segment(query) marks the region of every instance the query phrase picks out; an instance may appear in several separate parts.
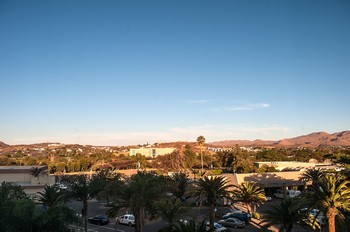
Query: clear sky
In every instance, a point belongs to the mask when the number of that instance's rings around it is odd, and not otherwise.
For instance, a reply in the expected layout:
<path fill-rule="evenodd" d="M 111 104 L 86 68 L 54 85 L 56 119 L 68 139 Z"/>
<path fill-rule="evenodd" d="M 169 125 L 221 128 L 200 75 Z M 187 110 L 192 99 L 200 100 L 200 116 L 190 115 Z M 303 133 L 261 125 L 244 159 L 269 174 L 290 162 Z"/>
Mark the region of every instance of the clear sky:
<path fill-rule="evenodd" d="M 283 139 L 322 130 L 331 133 L 350 129 L 350 1 L 294 0 L 265 0 L 177 1 L 163 0 L 158 1 L 94 0 L 27 1 L 1 0 L 0 8 L 0 141 L 10 144 L 45 142 L 54 142 L 102 145 L 120 145 L 174 141 L 195 141 L 199 135 L 203 135 L 207 142 L 234 139 Z"/>

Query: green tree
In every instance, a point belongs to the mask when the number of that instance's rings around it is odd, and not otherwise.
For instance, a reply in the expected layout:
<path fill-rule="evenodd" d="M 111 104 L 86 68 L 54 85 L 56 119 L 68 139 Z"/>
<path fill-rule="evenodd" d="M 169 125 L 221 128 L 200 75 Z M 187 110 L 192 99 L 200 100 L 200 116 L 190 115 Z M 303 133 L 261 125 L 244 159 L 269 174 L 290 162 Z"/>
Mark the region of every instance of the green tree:
<path fill-rule="evenodd" d="M 64 191 L 59 191 L 59 189 L 55 186 L 50 186 L 46 185 L 43 192 L 38 192 L 39 197 L 38 198 L 38 202 L 44 206 L 50 208 L 67 202 L 68 200 L 68 196 L 66 192 Z"/>
<path fill-rule="evenodd" d="M 182 202 L 186 200 L 186 199 L 185 195 L 188 189 L 189 185 L 189 179 L 187 174 L 182 172 L 176 172 L 171 178 L 170 186 L 170 190 L 172 194 L 182 201 Z"/>
<path fill-rule="evenodd" d="M 294 207 L 294 203 L 292 198 L 286 198 L 278 202 L 278 204 L 274 205 L 270 205 L 268 209 L 263 212 L 264 216 L 260 224 L 261 225 L 263 229 L 267 229 L 269 227 L 274 225 L 278 225 L 279 227 L 279 231 L 291 232 L 294 224 L 298 223 L 300 216 L 297 208 Z"/>
<path fill-rule="evenodd" d="M 157 216 L 162 218 L 163 220 L 167 222 L 168 225 L 164 228 L 164 230 L 171 231 L 175 226 L 176 222 L 178 222 L 181 217 L 182 216 L 190 209 L 186 208 L 180 200 L 176 198 L 170 198 L 165 200 L 158 203 L 156 207 L 157 209 Z"/>
<path fill-rule="evenodd" d="M 318 182 L 325 176 L 325 172 L 322 170 L 318 168 L 309 168 L 311 169 L 307 169 L 302 175 L 301 174 L 300 181 L 308 182 L 311 181 L 312 185 L 313 185 Z"/>
<path fill-rule="evenodd" d="M 34 226 L 33 231 L 47 232 L 60 231 L 64 232 L 68 232 L 70 231 L 69 226 L 70 225 L 74 224 L 79 225 L 81 224 L 81 220 L 76 214 L 74 210 L 63 204 L 59 204 L 61 205 L 56 205 L 45 210 L 45 209 L 41 210 L 36 218 L 36 222 Z"/>
<path fill-rule="evenodd" d="M 195 166 L 197 162 L 196 158 L 196 154 L 193 150 L 190 144 L 186 144 L 185 146 L 184 155 L 184 160 L 186 168 L 190 169 L 191 171 L 194 166 Z"/>
<path fill-rule="evenodd" d="M 199 199 L 201 202 L 206 201 L 206 202 L 209 206 L 209 215 L 210 227 L 212 230 L 214 226 L 215 212 L 215 204 L 217 200 L 224 198 L 231 198 L 230 196 L 231 192 L 232 191 L 228 190 L 234 186 L 229 184 L 225 181 L 224 177 L 218 176 L 216 177 L 211 177 L 213 178 L 205 177 L 194 182 L 195 184 L 194 188 L 190 190 L 192 195 L 193 196 Z"/>
<path fill-rule="evenodd" d="M 28 198 L 21 187 L 13 184 L 11 183 L 3 182 L 0 187 L 0 231 L 13 231 L 12 227 L 15 222 L 14 218 L 14 210 L 16 206 L 16 202 L 23 200 L 27 200 Z"/>
<path fill-rule="evenodd" d="M 87 232 L 87 220 L 88 204 L 88 200 L 90 197 L 90 190 L 89 181 L 87 180 L 87 176 L 83 175 L 81 175 L 76 177 L 72 184 L 72 192 L 71 192 L 73 197 L 82 201 L 83 205 L 82 210 L 82 215 L 84 224 L 84 228 L 85 232 Z"/>
<path fill-rule="evenodd" d="M 242 182 L 233 192 L 234 197 L 234 201 L 243 202 L 246 206 L 248 214 L 249 213 L 251 213 L 251 208 L 252 204 L 256 204 L 258 205 L 262 203 L 267 201 L 264 190 L 263 190 L 254 182 Z"/>
<path fill-rule="evenodd" d="M 195 220 L 190 220 L 186 223 L 180 222 L 177 224 L 176 223 L 175 227 L 171 229 L 173 230 L 161 231 L 159 232 L 205 232 L 207 231 L 206 226 L 206 220 L 202 220 L 202 221 L 198 223 L 197 224 Z"/>

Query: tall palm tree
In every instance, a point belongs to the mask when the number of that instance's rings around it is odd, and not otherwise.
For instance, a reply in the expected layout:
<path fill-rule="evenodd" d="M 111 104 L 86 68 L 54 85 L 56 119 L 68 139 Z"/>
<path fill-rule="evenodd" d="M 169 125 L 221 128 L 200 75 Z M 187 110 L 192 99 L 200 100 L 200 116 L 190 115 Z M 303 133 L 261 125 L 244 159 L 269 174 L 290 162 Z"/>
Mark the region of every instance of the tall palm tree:
<path fill-rule="evenodd" d="M 141 232 L 144 222 L 145 214 L 146 210 L 151 214 L 155 212 L 155 202 L 159 201 L 165 195 L 166 191 L 164 191 L 165 181 L 162 176 L 157 176 L 155 173 L 139 172 L 125 181 L 124 186 L 121 187 L 120 190 L 115 197 L 116 203 L 108 212 L 108 216 L 114 216 L 118 213 L 120 209 L 125 208 L 130 209 L 133 213 L 135 217 L 135 232 Z"/>
<path fill-rule="evenodd" d="M 311 181 L 312 186 L 313 185 L 320 180 L 325 176 L 325 172 L 319 168 L 309 168 L 303 173 L 299 179 L 300 181 L 304 181 L 307 182 Z"/>
<path fill-rule="evenodd" d="M 340 210 L 350 211 L 350 181 L 339 175 L 326 175 L 321 179 L 313 184 L 313 192 L 305 194 L 300 201 L 301 204 L 310 209 L 315 208 L 324 210 L 326 217 L 328 221 L 328 232 L 335 232 L 336 226 L 335 221 L 336 217 L 344 220 L 344 216 Z"/>
<path fill-rule="evenodd" d="M 89 181 L 87 180 L 87 176 L 83 175 L 79 175 L 81 176 L 77 176 L 75 180 L 72 184 L 72 196 L 82 201 L 83 205 L 82 211 L 82 215 L 84 224 L 84 231 L 87 232 L 87 220 L 88 204 L 88 200 L 90 196 L 90 192 Z"/>
<path fill-rule="evenodd" d="M 192 196 L 197 197 L 201 202 L 205 201 L 208 203 L 210 211 L 209 210 L 210 216 L 209 215 L 210 222 L 210 228 L 212 229 L 214 228 L 215 210 L 215 204 L 217 200 L 224 198 L 231 198 L 230 196 L 231 192 L 229 189 L 233 187 L 233 185 L 227 184 L 227 181 L 225 181 L 224 177 L 218 176 L 219 177 L 208 178 L 210 177 L 205 177 L 202 179 L 198 179 L 195 183 L 195 185 L 193 189 L 191 189 Z"/>
<path fill-rule="evenodd" d="M 201 174 L 203 175 L 203 160 L 202 147 L 205 143 L 205 137 L 201 135 L 202 136 L 197 137 L 197 142 L 200 147 L 201 163 L 201 172 L 202 172 Z"/>
<path fill-rule="evenodd" d="M 279 231 L 291 232 L 294 224 L 296 224 L 299 220 L 300 216 L 299 215 L 298 209 L 294 207 L 294 203 L 292 198 L 286 198 L 282 200 L 276 205 L 270 205 L 270 208 L 263 212 L 264 216 L 261 222 L 261 224 L 262 228 L 266 229 L 271 226 L 275 225 L 279 225 Z"/>
<path fill-rule="evenodd" d="M 38 192 L 39 197 L 38 198 L 38 202 L 40 203 L 45 207 L 46 207 L 50 208 L 64 203 L 68 201 L 68 197 L 66 193 L 67 192 L 58 191 L 58 188 L 54 186 L 52 186 L 46 185 L 43 192 Z"/>
<path fill-rule="evenodd" d="M 256 204 L 258 205 L 262 203 L 267 201 L 264 190 L 263 190 L 254 182 L 242 182 L 233 192 L 234 197 L 234 201 L 239 202 L 243 202 L 246 206 L 248 214 L 249 213 L 251 213 L 251 208 L 252 204 Z"/>

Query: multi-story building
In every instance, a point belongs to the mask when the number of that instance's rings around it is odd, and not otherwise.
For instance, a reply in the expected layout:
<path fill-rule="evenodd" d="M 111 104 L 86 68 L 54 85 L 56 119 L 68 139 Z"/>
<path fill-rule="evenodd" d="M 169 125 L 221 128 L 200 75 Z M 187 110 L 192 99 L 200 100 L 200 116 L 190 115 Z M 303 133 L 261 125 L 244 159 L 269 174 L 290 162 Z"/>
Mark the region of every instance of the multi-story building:
<path fill-rule="evenodd" d="M 0 182 L 6 182 L 13 183 L 22 187 L 25 193 L 30 197 L 34 199 L 38 192 L 42 192 L 45 185 L 51 185 L 55 184 L 55 177 L 49 175 L 48 166 L 0 166 Z"/>
<path fill-rule="evenodd" d="M 130 150 L 130 156 L 136 156 L 134 155 L 140 154 L 147 157 L 151 157 L 154 158 L 159 155 L 163 155 L 172 153 L 175 149 L 176 148 L 151 148 L 145 147 L 147 148 L 131 149 Z"/>

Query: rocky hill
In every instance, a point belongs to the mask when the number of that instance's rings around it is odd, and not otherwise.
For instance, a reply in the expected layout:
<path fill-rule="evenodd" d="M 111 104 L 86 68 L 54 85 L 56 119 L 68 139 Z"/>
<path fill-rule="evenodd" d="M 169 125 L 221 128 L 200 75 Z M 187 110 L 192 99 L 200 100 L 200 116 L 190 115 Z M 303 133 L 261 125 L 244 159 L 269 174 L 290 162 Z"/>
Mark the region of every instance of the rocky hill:
<path fill-rule="evenodd" d="M 3 148 L 11 146 L 0 141 L 0 148 Z"/>
<path fill-rule="evenodd" d="M 350 146 L 350 132 L 348 129 L 347 131 L 339 132 L 331 134 L 324 132 L 317 132 L 292 138 L 284 139 L 276 141 L 272 141 L 256 140 L 252 141 L 246 140 L 231 140 L 219 141 L 210 143 L 211 145 L 216 146 L 231 147 L 237 144 L 241 146 L 251 147 L 252 146 L 261 146 L 284 147 L 307 147 L 330 146 Z"/>

